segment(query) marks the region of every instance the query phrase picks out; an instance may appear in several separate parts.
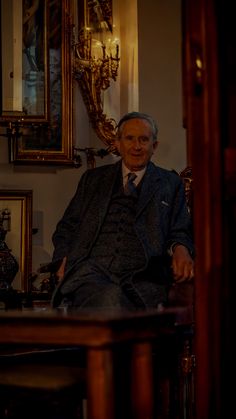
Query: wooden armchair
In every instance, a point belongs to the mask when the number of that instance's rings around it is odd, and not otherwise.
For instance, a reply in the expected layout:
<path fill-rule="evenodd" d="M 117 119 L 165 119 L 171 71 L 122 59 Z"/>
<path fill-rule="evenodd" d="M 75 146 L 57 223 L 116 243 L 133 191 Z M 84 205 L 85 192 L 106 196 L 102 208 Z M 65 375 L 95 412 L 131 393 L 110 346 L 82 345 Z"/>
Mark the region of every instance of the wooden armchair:
<path fill-rule="evenodd" d="M 169 295 L 169 306 L 191 306 L 193 309 L 194 295 L 194 281 L 190 281 L 192 282 L 188 282 L 177 284 L 173 284 L 170 290 Z M 186 197 L 188 208 L 192 219 L 193 217 L 193 185 L 192 168 L 188 166 L 184 170 L 180 172 L 180 176 L 183 180 L 185 188 Z"/>
<path fill-rule="evenodd" d="M 188 307 L 191 314 L 192 321 L 192 325 L 187 327 L 177 328 L 175 336 L 171 336 L 169 340 L 163 344 L 162 351 L 159 355 L 163 357 L 163 369 L 164 373 L 159 383 L 160 391 L 162 392 L 163 414 L 163 418 L 186 419 L 194 419 L 194 369 L 195 365 L 194 346 L 194 279 L 190 282 L 186 282 L 173 285 L 170 290 L 168 300 L 169 307 Z M 193 218 L 193 180 L 191 167 L 187 167 L 179 174 L 183 180 L 185 187 L 186 197 L 189 210 Z"/>

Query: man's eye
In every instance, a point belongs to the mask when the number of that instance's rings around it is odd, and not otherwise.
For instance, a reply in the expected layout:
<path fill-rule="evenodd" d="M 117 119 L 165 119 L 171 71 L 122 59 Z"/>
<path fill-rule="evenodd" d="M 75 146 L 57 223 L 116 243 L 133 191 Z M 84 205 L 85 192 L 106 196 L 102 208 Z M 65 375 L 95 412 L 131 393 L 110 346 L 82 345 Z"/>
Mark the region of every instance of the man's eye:
<path fill-rule="evenodd" d="M 147 143 L 149 140 L 149 138 L 147 137 L 140 137 L 139 139 L 142 144 Z"/>
<path fill-rule="evenodd" d="M 135 137 L 131 135 L 128 135 L 124 137 L 125 140 L 129 142 L 133 142 L 136 138 L 137 140 L 140 144 L 147 144 L 145 143 L 149 142 L 149 138 L 145 136 L 143 137 Z"/>

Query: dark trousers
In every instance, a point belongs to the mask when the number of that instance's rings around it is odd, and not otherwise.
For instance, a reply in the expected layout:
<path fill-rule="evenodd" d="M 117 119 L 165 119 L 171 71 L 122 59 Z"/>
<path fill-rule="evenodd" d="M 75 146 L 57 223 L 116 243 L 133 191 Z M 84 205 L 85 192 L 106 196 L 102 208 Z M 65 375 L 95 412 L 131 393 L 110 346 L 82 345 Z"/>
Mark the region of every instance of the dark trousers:
<path fill-rule="evenodd" d="M 105 309 L 122 308 L 130 310 L 153 308 L 158 308 L 161 304 L 165 303 L 166 297 L 166 292 L 165 287 L 154 282 L 149 281 L 148 278 L 140 278 L 136 283 L 132 278 L 132 273 L 124 272 L 121 274 L 110 272 L 108 268 L 103 266 L 94 259 L 89 259 L 78 264 L 77 268 L 65 281 L 61 288 L 61 292 L 63 301 L 62 305 L 70 307 Z"/>

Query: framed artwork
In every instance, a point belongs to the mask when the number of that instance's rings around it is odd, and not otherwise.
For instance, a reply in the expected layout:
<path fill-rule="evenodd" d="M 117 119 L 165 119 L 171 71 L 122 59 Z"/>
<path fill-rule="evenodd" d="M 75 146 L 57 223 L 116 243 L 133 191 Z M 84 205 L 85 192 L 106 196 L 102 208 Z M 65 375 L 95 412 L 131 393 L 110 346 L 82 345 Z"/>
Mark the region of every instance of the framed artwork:
<path fill-rule="evenodd" d="M 11 253 L 17 261 L 19 266 L 18 272 L 17 272 L 11 285 L 15 289 L 28 292 L 29 288 L 29 277 L 32 271 L 32 197 L 33 193 L 32 190 L 10 190 L 0 189 L 0 217 L 3 221 L 3 227 L 6 231 L 6 235 L 4 240 L 7 246 L 11 251 Z M 5 219 L 2 214 L 6 214 Z"/>

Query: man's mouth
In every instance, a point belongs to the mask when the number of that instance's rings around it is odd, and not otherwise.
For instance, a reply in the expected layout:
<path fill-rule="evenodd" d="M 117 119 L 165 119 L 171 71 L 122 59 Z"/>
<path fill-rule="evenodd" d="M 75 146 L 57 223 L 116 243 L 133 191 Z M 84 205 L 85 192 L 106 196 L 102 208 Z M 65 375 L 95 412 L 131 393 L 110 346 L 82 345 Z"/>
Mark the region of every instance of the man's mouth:
<path fill-rule="evenodd" d="M 139 158 L 142 157 L 142 154 L 133 154 L 132 152 L 131 157 Z"/>

